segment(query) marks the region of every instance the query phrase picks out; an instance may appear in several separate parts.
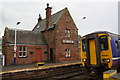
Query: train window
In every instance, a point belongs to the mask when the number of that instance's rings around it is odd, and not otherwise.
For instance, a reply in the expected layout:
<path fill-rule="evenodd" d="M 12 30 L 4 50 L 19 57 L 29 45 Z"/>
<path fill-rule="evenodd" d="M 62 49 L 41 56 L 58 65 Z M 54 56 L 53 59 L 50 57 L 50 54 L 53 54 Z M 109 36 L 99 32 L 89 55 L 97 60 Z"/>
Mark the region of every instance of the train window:
<path fill-rule="evenodd" d="M 116 48 L 118 49 L 119 48 L 119 44 L 118 41 L 115 41 Z"/>
<path fill-rule="evenodd" d="M 85 39 L 83 39 L 82 42 L 82 51 L 84 51 L 84 53 L 86 49 L 85 46 Z"/>
<path fill-rule="evenodd" d="M 108 39 L 106 35 L 102 35 L 104 36 L 100 36 L 100 48 L 103 52 L 103 50 L 108 50 Z"/>

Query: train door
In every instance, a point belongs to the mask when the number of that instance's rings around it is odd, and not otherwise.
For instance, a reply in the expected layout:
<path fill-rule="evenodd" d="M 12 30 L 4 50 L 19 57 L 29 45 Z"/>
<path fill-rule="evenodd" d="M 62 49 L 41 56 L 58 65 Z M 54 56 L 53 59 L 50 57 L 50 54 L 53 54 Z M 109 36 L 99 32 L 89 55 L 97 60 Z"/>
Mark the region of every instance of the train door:
<path fill-rule="evenodd" d="M 100 51 L 99 47 L 100 49 L 99 44 L 99 37 L 96 35 L 88 35 L 86 39 L 86 46 L 87 44 L 86 48 L 87 60 L 87 65 L 90 66 L 99 66 L 100 62 Z"/>
<path fill-rule="evenodd" d="M 91 39 L 90 41 L 89 39 L 89 46 L 90 58 L 90 64 L 92 65 L 96 65 L 97 63 L 97 58 L 96 60 L 97 56 L 96 58 L 96 52 L 95 39 Z"/>

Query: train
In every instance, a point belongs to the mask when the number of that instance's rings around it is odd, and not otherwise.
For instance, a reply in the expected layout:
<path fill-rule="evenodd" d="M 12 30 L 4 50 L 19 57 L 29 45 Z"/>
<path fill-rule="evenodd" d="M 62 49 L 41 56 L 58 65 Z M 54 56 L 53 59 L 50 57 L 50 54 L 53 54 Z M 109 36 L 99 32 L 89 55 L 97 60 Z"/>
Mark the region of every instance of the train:
<path fill-rule="evenodd" d="M 82 37 L 82 39 L 80 43 L 81 43 L 81 61 L 82 65 L 89 74 L 99 74 L 107 70 L 112 69 L 118 69 L 116 70 L 120 71 L 120 35 L 115 34 L 107 31 L 96 31 L 98 32 L 94 32 L 86 35 Z"/>

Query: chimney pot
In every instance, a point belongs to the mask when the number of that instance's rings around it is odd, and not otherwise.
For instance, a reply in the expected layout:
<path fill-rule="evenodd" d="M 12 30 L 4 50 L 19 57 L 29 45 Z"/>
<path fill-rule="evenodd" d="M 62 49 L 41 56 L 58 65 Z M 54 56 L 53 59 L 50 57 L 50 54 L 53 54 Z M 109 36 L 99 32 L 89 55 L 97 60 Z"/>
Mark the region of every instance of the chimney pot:
<path fill-rule="evenodd" d="M 49 7 L 49 3 L 47 3 L 47 7 Z"/>
<path fill-rule="evenodd" d="M 52 7 L 49 7 L 49 4 L 47 2 L 47 8 L 45 9 L 46 11 L 46 29 L 48 29 L 50 27 L 51 23 L 52 19 L 51 21 L 51 11 Z"/>

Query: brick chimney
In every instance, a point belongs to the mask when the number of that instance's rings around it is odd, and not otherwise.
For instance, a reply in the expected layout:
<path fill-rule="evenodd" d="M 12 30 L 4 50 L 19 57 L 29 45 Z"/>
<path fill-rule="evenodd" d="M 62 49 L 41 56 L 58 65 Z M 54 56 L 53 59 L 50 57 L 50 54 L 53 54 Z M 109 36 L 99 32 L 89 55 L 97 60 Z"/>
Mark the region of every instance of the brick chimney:
<path fill-rule="evenodd" d="M 46 11 L 46 29 L 48 29 L 50 27 L 51 23 L 51 11 L 52 7 L 49 7 L 49 4 L 47 2 L 47 8 L 45 9 Z"/>

